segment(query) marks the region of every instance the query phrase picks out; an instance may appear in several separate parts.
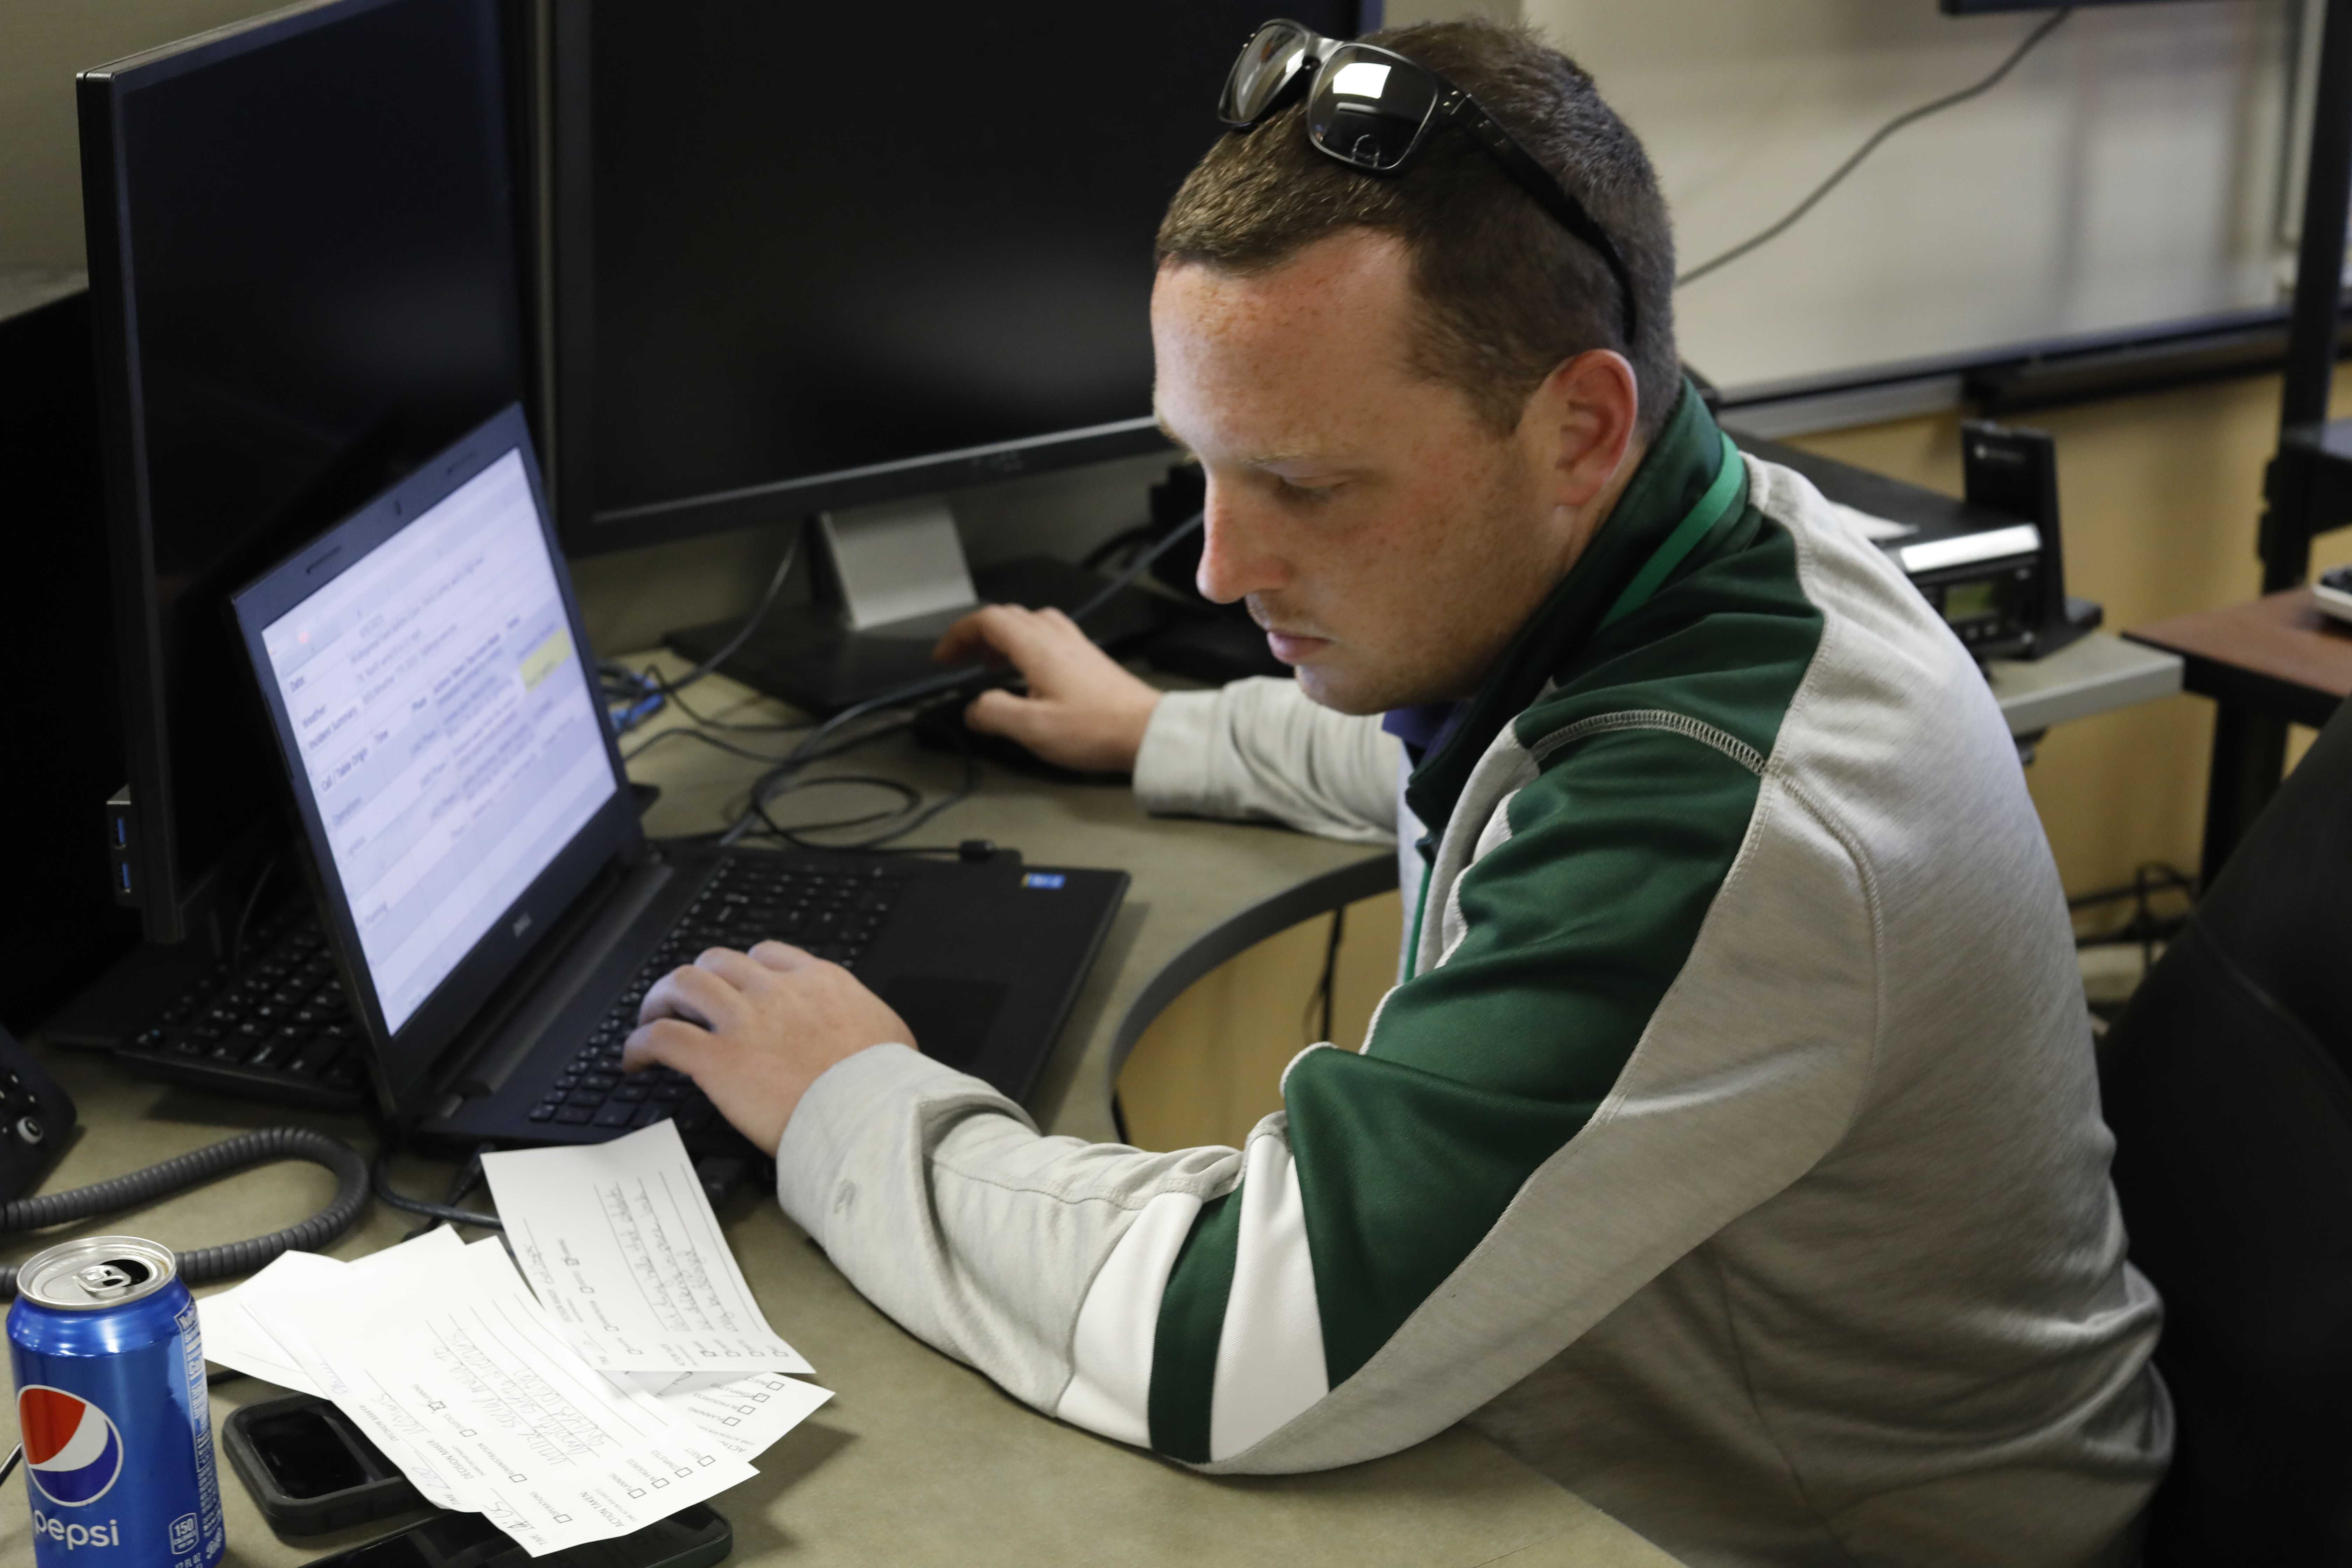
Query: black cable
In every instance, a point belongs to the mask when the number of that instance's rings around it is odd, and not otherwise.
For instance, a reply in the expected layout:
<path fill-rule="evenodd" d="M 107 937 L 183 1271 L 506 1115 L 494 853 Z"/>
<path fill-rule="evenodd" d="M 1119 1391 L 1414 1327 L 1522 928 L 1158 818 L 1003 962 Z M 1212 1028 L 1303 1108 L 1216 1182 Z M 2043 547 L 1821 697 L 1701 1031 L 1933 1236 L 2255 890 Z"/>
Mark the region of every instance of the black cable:
<path fill-rule="evenodd" d="M 454 1212 L 484 1179 L 483 1155 L 496 1151 L 497 1145 L 491 1142 L 478 1143 L 467 1160 L 453 1175 L 441 1201 Z M 425 1222 L 404 1236 L 403 1242 L 415 1239 L 447 1222 L 438 1217 L 427 1217 Z"/>
<path fill-rule="evenodd" d="M 786 776 L 819 758 L 818 746 L 843 727 L 879 710 L 900 707 L 989 678 L 990 671 L 982 665 L 956 667 L 849 705 L 820 723 L 779 763 L 775 777 Z M 1204 524 L 1205 512 L 1196 512 L 1135 559 L 1068 615 L 1073 623 L 1080 624 L 1132 583 L 1158 558 Z M 722 846 L 736 843 L 761 820 L 757 805 L 759 791 L 770 782 L 764 779 L 754 790 L 754 803 L 718 840 Z M 970 794 L 968 787 L 944 804 L 953 804 Z M 928 822 L 943 805 L 919 817 Z M 968 776 L 977 776 L 968 763 Z"/>
<path fill-rule="evenodd" d="M 760 600 L 735 634 L 717 652 L 674 682 L 667 683 L 672 692 L 699 681 L 740 649 L 750 639 L 775 603 L 796 557 L 801 530 L 795 527 L 787 542 L 786 549 Z"/>
<path fill-rule="evenodd" d="M 720 720 L 702 713 L 690 706 L 676 687 L 670 684 L 658 669 L 650 667 L 642 674 L 654 691 L 674 706 L 692 722 L 706 729 L 743 732 L 775 732 L 808 729 L 814 721 L 806 720 L 750 722 Z"/>
<path fill-rule="evenodd" d="M 241 982 L 244 978 L 243 961 L 246 938 L 251 918 L 268 883 L 277 868 L 283 851 L 282 847 L 272 852 L 257 875 L 242 908 L 235 927 L 230 954 L 231 975 Z"/>
<path fill-rule="evenodd" d="M 1097 569 L 1112 557 L 1149 538 L 1151 526 L 1147 523 L 1123 530 L 1099 543 L 1081 558 L 1080 564 L 1087 569 Z"/>
<path fill-rule="evenodd" d="M 1320 1031 L 1307 1043 L 1328 1043 L 1333 1039 L 1336 997 L 1336 968 L 1344 931 L 1344 908 L 1333 910 L 1319 982 L 1308 998 L 1308 1012 L 1312 1013 L 1320 1000 Z"/>
<path fill-rule="evenodd" d="M 843 774 L 803 781 L 778 780 L 778 786 L 756 795 L 753 807 L 769 835 L 798 844 L 802 834 L 853 828 L 901 817 L 920 808 L 922 798 L 919 790 L 904 782 L 875 775 Z M 796 824 L 789 826 L 777 823 L 768 813 L 768 807 L 785 795 L 806 793 L 829 784 L 872 788 L 900 796 L 900 805 L 862 816 L 826 822 Z"/>
<path fill-rule="evenodd" d="M 2132 884 L 2069 898 L 2069 911 L 2129 900 L 2134 907 L 2122 924 L 2097 934 L 2076 937 L 2077 949 L 2105 946 L 2136 945 L 2140 948 L 2143 970 L 2154 964 L 2158 943 L 2170 943 L 2186 927 L 2200 896 L 2195 879 L 2164 862 L 2145 862 L 2136 868 Z M 2154 899 L 2169 892 L 2186 899 L 2189 909 L 2172 915 L 2158 914 L 2153 908 Z"/>
<path fill-rule="evenodd" d="M 1901 113 L 1877 130 L 1843 163 L 1781 218 L 1751 237 L 1679 276 L 1675 280 L 1677 289 L 1690 284 L 1771 241 L 1797 223 L 1861 164 L 1884 142 L 1909 125 L 1990 91 L 2042 42 L 2074 14 L 2074 6 L 2066 6 L 2035 27 L 1993 72 L 1977 83 Z"/>
<path fill-rule="evenodd" d="M 1205 510 L 1196 512 L 1140 554 L 1107 583 L 1105 586 L 1068 615 L 1074 623 L 1082 623 L 1123 589 L 1130 585 L 1160 556 L 1204 525 Z"/>
<path fill-rule="evenodd" d="M 678 737 L 688 738 L 750 761 L 773 764 L 786 760 L 772 753 L 755 752 L 695 728 L 678 727 L 658 731 L 621 755 L 625 765 L 637 759 L 663 742 Z"/>
<path fill-rule="evenodd" d="M 644 675 L 614 661 L 604 660 L 597 663 L 600 691 L 615 734 L 625 734 L 664 706 L 665 699 L 653 681 Z M 615 702 L 621 704 L 621 711 L 613 711 Z"/>
<path fill-rule="evenodd" d="M 494 1215 L 466 1210 L 450 1205 L 432 1203 L 401 1194 L 392 1184 L 388 1165 L 395 1148 L 394 1141 L 386 1138 L 379 1151 L 373 1171 L 374 1196 L 391 1207 L 457 1225 L 467 1226 L 503 1233 L 502 1220 Z"/>
<path fill-rule="evenodd" d="M 929 823 L 951 807 L 972 797 L 979 785 L 979 770 L 976 759 L 967 741 L 961 751 L 962 776 L 958 787 L 937 801 L 920 809 L 886 832 L 854 843 L 830 847 L 846 851 L 878 851 L 890 849 L 896 841 Z"/>
<path fill-rule="evenodd" d="M 498 1150 L 496 1143 L 485 1142 L 478 1143 L 467 1160 L 454 1174 L 442 1200 L 445 1205 L 460 1205 L 485 1179 L 484 1155 Z"/>
<path fill-rule="evenodd" d="M 131 1173 L 64 1192 L 13 1201 L 0 1206 L 0 1234 L 36 1230 L 127 1209 L 258 1164 L 298 1159 L 322 1165 L 337 1176 L 337 1191 L 330 1205 L 307 1220 L 265 1236 L 175 1254 L 181 1278 L 189 1284 L 257 1270 L 288 1250 L 317 1250 L 346 1231 L 365 1211 L 369 1190 L 368 1169 L 361 1154 L 341 1141 L 309 1129 L 279 1125 L 250 1131 Z M 17 1271 L 13 1266 L 0 1266 L 0 1294 L 14 1293 Z"/>
<path fill-rule="evenodd" d="M 894 849 L 894 843 L 976 793 L 979 781 L 978 766 L 968 736 L 960 736 L 962 777 L 956 790 L 925 807 L 919 792 L 898 781 L 870 775 L 833 775 L 799 781 L 784 769 L 776 770 L 754 784 L 751 811 L 769 834 L 797 847 L 850 852 Z M 826 823 L 779 825 L 765 808 L 782 795 L 836 784 L 866 784 L 900 794 L 907 803 L 900 810 Z M 849 843 L 818 842 L 803 836 L 896 819 L 896 825 L 884 833 Z M 806 759 L 814 762 L 839 754 L 908 727 L 902 723 L 885 726 Z M 960 852 L 960 847 L 900 847 L 897 852 L 918 853 Z"/>
<path fill-rule="evenodd" d="M 2152 892 L 2178 891 L 2194 903 L 2198 891 L 2195 879 L 2167 862 L 2147 862 L 2136 868 L 2133 882 L 2088 893 L 2070 896 L 2068 903 L 2070 909 L 2083 909 L 2129 899 L 2138 900 Z"/>

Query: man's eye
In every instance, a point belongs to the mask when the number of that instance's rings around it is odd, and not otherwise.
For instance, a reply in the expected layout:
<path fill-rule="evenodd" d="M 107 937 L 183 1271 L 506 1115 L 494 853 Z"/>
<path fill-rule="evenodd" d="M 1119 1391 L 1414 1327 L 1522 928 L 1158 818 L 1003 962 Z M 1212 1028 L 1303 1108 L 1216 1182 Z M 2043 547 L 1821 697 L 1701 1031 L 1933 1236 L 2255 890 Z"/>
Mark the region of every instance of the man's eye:
<path fill-rule="evenodd" d="M 1316 502 L 1328 500 L 1342 487 L 1337 482 L 1323 485 L 1303 484 L 1276 477 L 1275 483 L 1276 492 L 1283 500 L 1305 502 Z"/>

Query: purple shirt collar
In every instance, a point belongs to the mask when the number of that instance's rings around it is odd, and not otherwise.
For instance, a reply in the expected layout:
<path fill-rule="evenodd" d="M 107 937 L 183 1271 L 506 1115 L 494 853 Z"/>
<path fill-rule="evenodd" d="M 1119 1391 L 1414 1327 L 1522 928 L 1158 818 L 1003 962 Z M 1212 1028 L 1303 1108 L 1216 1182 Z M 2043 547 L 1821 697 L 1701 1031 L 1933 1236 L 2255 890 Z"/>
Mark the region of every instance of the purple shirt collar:
<path fill-rule="evenodd" d="M 1443 746 L 1459 725 L 1470 705 L 1465 701 L 1436 701 L 1388 710 L 1381 720 L 1381 730 L 1401 738 L 1416 763 L 1424 756 Z"/>

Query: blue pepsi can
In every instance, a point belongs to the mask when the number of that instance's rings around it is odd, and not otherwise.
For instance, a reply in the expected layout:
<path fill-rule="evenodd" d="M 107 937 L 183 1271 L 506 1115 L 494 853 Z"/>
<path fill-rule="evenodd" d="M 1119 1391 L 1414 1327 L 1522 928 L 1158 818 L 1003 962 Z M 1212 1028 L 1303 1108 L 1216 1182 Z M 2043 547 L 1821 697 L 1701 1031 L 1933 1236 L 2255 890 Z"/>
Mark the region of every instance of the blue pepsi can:
<path fill-rule="evenodd" d="M 22 1266 L 7 1323 L 37 1568 L 212 1568 L 224 1554 L 225 1539 L 197 1310 L 169 1249 L 141 1238 L 115 1236 L 72 1241 L 41 1252 Z"/>

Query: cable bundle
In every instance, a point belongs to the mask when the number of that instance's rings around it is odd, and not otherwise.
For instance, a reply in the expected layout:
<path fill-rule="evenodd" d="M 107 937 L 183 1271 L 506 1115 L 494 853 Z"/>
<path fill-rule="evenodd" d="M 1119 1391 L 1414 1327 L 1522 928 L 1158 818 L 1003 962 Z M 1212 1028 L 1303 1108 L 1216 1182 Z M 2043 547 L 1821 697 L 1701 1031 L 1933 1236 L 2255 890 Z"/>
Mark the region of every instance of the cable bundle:
<path fill-rule="evenodd" d="M 369 1170 L 362 1155 L 339 1140 L 306 1128 L 281 1126 L 253 1131 L 131 1173 L 63 1192 L 0 1205 L 0 1233 L 22 1233 L 120 1211 L 191 1188 L 257 1165 L 295 1159 L 319 1164 L 337 1176 L 337 1191 L 330 1205 L 307 1220 L 263 1237 L 175 1254 L 181 1279 L 190 1284 L 257 1270 L 288 1250 L 315 1250 L 344 1233 L 364 1213 L 370 1197 Z M 17 1269 L 0 1265 L 0 1294 L 15 1294 Z"/>

